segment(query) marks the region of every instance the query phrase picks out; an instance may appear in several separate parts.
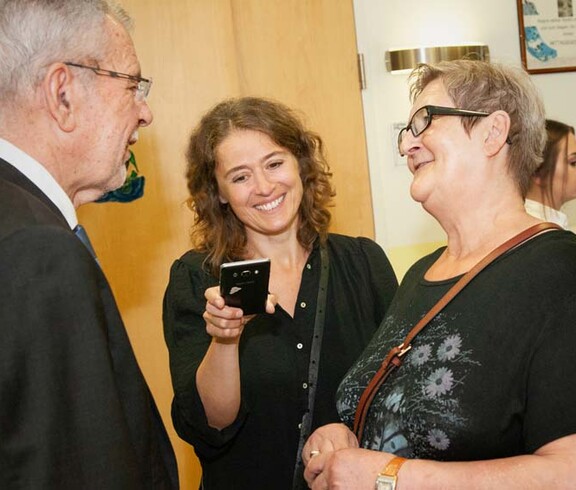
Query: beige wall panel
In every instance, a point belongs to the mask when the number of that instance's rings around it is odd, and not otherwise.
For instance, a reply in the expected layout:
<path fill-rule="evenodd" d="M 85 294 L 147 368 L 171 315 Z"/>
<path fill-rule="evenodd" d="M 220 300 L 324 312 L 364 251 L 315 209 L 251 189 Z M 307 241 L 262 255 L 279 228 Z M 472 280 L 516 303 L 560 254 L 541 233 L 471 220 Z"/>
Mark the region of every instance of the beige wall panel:
<path fill-rule="evenodd" d="M 262 95 L 278 99 L 303 112 L 309 124 L 325 141 L 338 194 L 334 214 L 334 231 L 355 235 L 374 236 L 360 94 L 358 85 L 352 0 L 120 0 L 135 19 L 134 39 L 141 63 L 143 76 L 152 76 L 154 82 L 149 101 L 155 118 L 151 127 L 142 129 L 134 150 L 139 167 L 146 180 L 145 197 L 129 204 L 91 204 L 80 209 L 79 218 L 88 230 L 117 299 L 139 362 L 156 400 L 175 447 L 183 490 L 197 489 L 200 473 L 192 448 L 176 436 L 170 419 L 171 387 L 161 319 L 162 300 L 172 262 L 190 247 L 188 238 L 193 216 L 183 204 L 187 196 L 184 154 L 189 133 L 204 111 L 223 98 L 240 95 Z"/>
<path fill-rule="evenodd" d="M 333 212 L 333 231 L 354 235 L 374 236 L 371 199 L 357 64 L 353 6 L 351 1 L 317 0 L 240 0 L 232 2 L 237 49 L 240 87 L 243 94 L 265 95 L 282 101 L 304 113 L 311 127 L 319 133 L 325 142 L 329 161 L 332 168 L 337 195 Z"/>

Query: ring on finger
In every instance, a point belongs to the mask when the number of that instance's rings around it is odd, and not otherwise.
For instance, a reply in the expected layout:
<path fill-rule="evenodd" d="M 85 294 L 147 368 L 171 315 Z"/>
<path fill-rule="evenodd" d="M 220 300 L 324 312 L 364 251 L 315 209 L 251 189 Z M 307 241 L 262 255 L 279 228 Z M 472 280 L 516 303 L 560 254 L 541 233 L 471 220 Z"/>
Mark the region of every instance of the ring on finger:
<path fill-rule="evenodd" d="M 311 451 L 310 452 L 309 457 L 311 458 L 321 453 L 320 452 L 319 450 L 313 450 Z"/>

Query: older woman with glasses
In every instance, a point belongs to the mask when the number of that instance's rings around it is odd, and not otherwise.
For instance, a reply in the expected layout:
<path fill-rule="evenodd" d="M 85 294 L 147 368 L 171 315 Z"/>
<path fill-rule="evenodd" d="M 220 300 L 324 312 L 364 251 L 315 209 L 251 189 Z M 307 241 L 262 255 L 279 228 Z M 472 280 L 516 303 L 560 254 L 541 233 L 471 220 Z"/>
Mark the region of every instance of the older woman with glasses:
<path fill-rule="evenodd" d="M 543 104 L 527 74 L 520 69 L 474 61 L 455 61 L 417 67 L 411 77 L 412 112 L 407 126 L 399 135 L 399 151 L 406 156 L 413 176 L 410 195 L 437 219 L 447 234 L 447 245 L 417 262 L 406 275 L 377 334 L 343 380 L 337 393 L 337 405 L 344 424 L 331 424 L 318 429 L 307 441 L 302 454 L 307 465 L 305 476 L 312 489 L 484 489 L 573 488 L 576 471 L 576 380 L 576 236 L 553 225 L 545 224 L 525 211 L 524 202 L 533 174 L 541 162 L 545 139 Z M 373 376 L 382 366 L 397 366 L 385 377 Z M 424 326 L 409 341 L 405 338 L 416 324 Z M 501 254 L 489 263 L 495 249 Z M 449 290 L 456 295 L 450 299 L 444 296 Z M 443 297 L 446 304 L 434 307 Z"/>

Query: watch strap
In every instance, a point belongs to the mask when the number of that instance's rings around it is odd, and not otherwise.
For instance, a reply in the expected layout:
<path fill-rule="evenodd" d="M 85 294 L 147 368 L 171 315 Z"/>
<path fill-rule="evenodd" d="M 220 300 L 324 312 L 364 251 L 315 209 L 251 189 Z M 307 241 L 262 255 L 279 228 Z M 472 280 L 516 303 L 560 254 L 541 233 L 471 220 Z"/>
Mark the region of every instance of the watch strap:
<path fill-rule="evenodd" d="M 398 478 L 397 476 L 400 469 L 406 460 L 406 458 L 397 456 L 392 458 L 384 468 L 378 475 L 376 481 L 375 490 L 395 490 L 396 488 Z"/>
<path fill-rule="evenodd" d="M 401 467 L 406 461 L 408 459 L 398 456 L 396 456 L 390 460 L 384 468 L 378 475 L 385 476 L 396 477 Z"/>

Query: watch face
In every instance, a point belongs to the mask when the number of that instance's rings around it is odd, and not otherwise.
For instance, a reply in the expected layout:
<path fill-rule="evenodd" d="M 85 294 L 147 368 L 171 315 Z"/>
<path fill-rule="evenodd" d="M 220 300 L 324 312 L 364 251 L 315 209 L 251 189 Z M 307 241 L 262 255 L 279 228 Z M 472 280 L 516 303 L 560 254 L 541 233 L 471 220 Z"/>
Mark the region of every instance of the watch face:
<path fill-rule="evenodd" d="M 396 477 L 387 476 L 379 475 L 376 481 L 376 490 L 395 490 L 396 486 Z"/>

